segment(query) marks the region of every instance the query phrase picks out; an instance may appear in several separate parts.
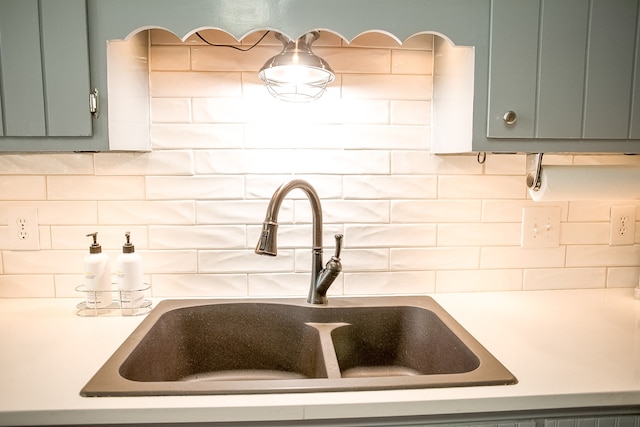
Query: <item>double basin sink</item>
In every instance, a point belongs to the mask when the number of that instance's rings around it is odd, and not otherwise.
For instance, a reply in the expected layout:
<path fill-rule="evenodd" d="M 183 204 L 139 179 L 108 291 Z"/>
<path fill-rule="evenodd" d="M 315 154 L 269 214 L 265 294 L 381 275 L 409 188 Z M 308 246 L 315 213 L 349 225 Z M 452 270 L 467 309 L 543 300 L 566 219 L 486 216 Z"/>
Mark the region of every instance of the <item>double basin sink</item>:
<path fill-rule="evenodd" d="M 166 300 L 159 303 L 100 369 L 81 391 L 82 396 L 130 396 L 343 391 L 514 384 L 518 381 L 505 367 L 429 296 L 414 297 L 332 298 L 328 306 L 313 306 L 301 300 L 281 299 L 255 300 Z"/>

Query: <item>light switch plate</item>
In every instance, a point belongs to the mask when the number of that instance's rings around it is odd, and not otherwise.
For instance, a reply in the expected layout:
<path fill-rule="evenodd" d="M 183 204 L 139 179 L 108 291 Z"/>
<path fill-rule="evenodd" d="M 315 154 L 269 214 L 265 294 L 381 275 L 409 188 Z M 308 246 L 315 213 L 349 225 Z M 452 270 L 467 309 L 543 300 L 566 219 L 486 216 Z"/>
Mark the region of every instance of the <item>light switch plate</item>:
<path fill-rule="evenodd" d="M 561 207 L 527 207 L 523 208 L 522 223 L 521 246 L 524 248 L 545 248 L 558 247 L 560 239 L 560 225 Z"/>

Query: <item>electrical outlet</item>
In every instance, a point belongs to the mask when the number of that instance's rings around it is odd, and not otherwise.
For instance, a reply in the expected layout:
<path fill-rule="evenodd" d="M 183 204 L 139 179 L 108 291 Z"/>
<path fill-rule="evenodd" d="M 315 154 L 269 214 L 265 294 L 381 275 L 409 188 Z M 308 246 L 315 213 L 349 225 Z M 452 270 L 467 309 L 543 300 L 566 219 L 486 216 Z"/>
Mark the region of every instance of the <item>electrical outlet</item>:
<path fill-rule="evenodd" d="M 625 245 L 633 245 L 635 241 L 635 222 L 636 206 L 613 206 L 611 210 L 610 237 L 610 246 Z"/>
<path fill-rule="evenodd" d="M 559 247 L 561 207 L 525 207 L 523 210 L 522 224 L 521 245 L 524 248 L 534 248 Z"/>
<path fill-rule="evenodd" d="M 10 207 L 7 212 L 9 240 L 9 246 L 11 250 L 39 250 L 39 234 L 37 208 Z"/>

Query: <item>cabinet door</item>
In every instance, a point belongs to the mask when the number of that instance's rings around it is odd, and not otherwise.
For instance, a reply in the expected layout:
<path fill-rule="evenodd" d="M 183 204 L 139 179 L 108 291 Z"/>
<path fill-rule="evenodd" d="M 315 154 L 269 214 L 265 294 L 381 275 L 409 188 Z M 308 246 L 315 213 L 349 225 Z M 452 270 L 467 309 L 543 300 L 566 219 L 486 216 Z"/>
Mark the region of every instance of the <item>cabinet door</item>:
<path fill-rule="evenodd" d="M 488 137 L 532 138 L 534 134 L 535 100 L 538 46 L 538 33 L 540 4 L 540 0 L 493 0 L 492 5 L 490 44 L 491 48 L 490 57 L 489 100 Z M 504 117 L 510 110 L 517 114 L 516 122 L 510 125 L 506 123 Z"/>
<path fill-rule="evenodd" d="M 626 140 L 640 137 L 640 98 L 638 60 L 638 0 L 492 0 L 492 8 L 487 137 L 492 138 L 506 138 L 556 141 L 559 151 L 563 150 L 562 140 L 604 140 L 600 144 L 606 144 L 605 140 Z M 502 118 L 509 109 L 517 113 L 517 121 L 510 126 Z M 575 142 L 570 151 L 575 151 Z"/>
<path fill-rule="evenodd" d="M 631 100 L 630 96 L 634 83 L 633 79 L 636 36 L 636 20 L 638 13 L 638 2 L 634 0 L 593 0 L 590 37 L 589 42 L 589 55 L 586 73 L 587 83 L 585 97 L 584 138 L 606 138 L 623 139 L 628 137 L 630 124 Z"/>
<path fill-rule="evenodd" d="M 84 0 L 59 0 L 54 2 L 39 0 L 0 0 L 0 75 L 2 79 L 0 98 L 4 120 L 2 124 L 2 135 L 10 137 L 31 136 L 35 137 L 88 136 L 92 135 L 92 118 L 87 105 L 90 90 L 86 8 Z"/>
<path fill-rule="evenodd" d="M 582 129 L 583 95 L 584 88 L 589 2 L 584 0 L 542 0 L 539 55 L 538 93 L 535 138 L 580 138 Z"/>

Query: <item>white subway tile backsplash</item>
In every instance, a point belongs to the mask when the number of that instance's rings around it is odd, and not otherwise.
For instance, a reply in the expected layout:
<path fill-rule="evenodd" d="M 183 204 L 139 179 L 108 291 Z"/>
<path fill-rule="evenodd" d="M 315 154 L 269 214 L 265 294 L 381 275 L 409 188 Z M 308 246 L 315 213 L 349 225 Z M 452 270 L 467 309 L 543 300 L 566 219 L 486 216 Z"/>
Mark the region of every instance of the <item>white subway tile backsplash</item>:
<path fill-rule="evenodd" d="M 250 55 L 239 50 L 221 47 L 204 45 L 205 46 L 194 46 L 184 49 L 190 49 L 191 53 L 191 68 L 195 71 L 216 71 L 214 72 L 226 71 L 230 72 L 259 70 L 268 59 L 278 54 L 281 50 L 281 46 L 269 46 L 259 45 L 253 48 Z"/>
<path fill-rule="evenodd" d="M 608 266 L 619 267 L 633 267 L 638 266 L 638 261 L 640 258 L 640 245 L 622 246 L 592 245 L 577 245 L 573 246 L 567 246 L 567 254 L 566 267 L 588 267 L 599 266 L 604 267 Z"/>
<path fill-rule="evenodd" d="M 145 195 L 145 178 L 141 176 L 82 176 L 74 175 L 72 176 L 49 176 L 47 179 L 47 195 L 49 200 L 137 200 L 144 199 Z"/>
<path fill-rule="evenodd" d="M 390 267 L 392 271 L 415 270 L 440 270 L 475 269 L 479 268 L 480 248 L 466 247 L 453 248 L 449 247 L 432 247 L 430 248 L 392 248 L 390 252 Z"/>
<path fill-rule="evenodd" d="M 126 225 L 168 224 L 170 225 L 195 224 L 195 201 L 120 201 L 116 202 L 110 201 L 98 202 L 99 219 L 100 224 L 109 225 L 117 224 Z"/>
<path fill-rule="evenodd" d="M 437 232 L 437 242 L 438 246 L 449 246 L 453 247 L 462 246 L 516 246 L 520 244 L 521 224 L 515 223 L 484 223 L 462 224 L 444 223 L 438 225 Z"/>
<path fill-rule="evenodd" d="M 255 72 L 268 58 L 281 50 L 281 44 L 271 33 L 250 52 L 208 46 L 193 34 L 184 43 L 168 31 L 151 31 L 151 153 L 0 154 L 0 297 L 80 297 L 75 289 L 82 280 L 81 263 L 91 241 L 85 234 L 97 231 L 102 246 L 113 262 L 121 250 L 125 231 L 130 231 L 154 297 L 307 297 L 311 270 L 312 218 L 309 202 L 303 192 L 295 189 L 284 200 L 279 215 L 279 255 L 274 258 L 254 255 L 269 200 L 278 186 L 291 179 L 305 179 L 315 187 L 322 202 L 325 262 L 335 250 L 334 234 L 344 233 L 343 272 L 329 290 L 330 296 L 620 287 L 636 287 L 640 273 L 640 245 L 609 247 L 610 206 L 637 205 L 636 243 L 640 243 L 640 205 L 639 201 L 532 202 L 525 188 L 525 154 L 496 155 L 489 153 L 482 165 L 475 154 L 439 156 L 430 153 L 432 87 L 433 35 L 421 34 L 400 42 L 382 33 L 365 33 L 348 43 L 335 34 L 323 31 L 313 50 L 326 57 L 338 74 L 321 99 L 308 104 L 284 103 L 270 96 Z M 562 208 L 559 248 L 520 248 L 522 209 L 528 206 L 556 206 Z M 7 209 L 13 206 L 38 208 L 40 251 L 9 251 Z M 640 156 L 547 154 L 544 164 L 640 164 Z M 264 32 L 254 32 L 240 41 L 219 30 L 203 30 L 201 34 L 214 43 L 251 46 Z"/>
<path fill-rule="evenodd" d="M 73 175 L 77 174 L 84 175 L 93 173 L 93 154 L 85 153 L 49 153 L 45 154 L 37 153 L 31 153 L 27 154 L 3 154 L 0 158 L 0 175 L 10 175 L 14 174 L 27 175 L 37 174 L 40 175 Z"/>
<path fill-rule="evenodd" d="M 139 251 L 143 261 L 143 271 L 146 273 L 160 274 L 167 273 L 182 273 L 186 274 L 196 272 L 198 267 L 198 253 L 194 250 L 151 250 L 147 251 Z"/>
<path fill-rule="evenodd" d="M 74 273 L 78 272 L 81 266 L 85 251 L 67 251 L 42 250 L 38 251 L 3 251 L 3 260 L 4 274 L 9 275 L 32 275 L 36 274 L 49 275 L 56 273 Z"/>
<path fill-rule="evenodd" d="M 343 197 L 343 176 L 339 175 L 308 175 L 296 174 L 295 177 L 291 175 L 258 175 L 253 174 L 245 176 L 246 184 L 246 191 L 245 196 L 248 200 L 257 198 L 269 200 L 272 196 L 278 187 L 294 178 L 305 180 L 313 185 L 318 195 L 322 200 L 327 199 L 338 199 Z M 306 199 L 306 195 L 300 189 L 295 189 L 287 195 L 287 199 Z"/>
<path fill-rule="evenodd" d="M 582 223 L 561 223 L 560 244 L 567 245 L 588 245 L 609 244 L 610 227 L 609 223 L 587 222 Z"/>
<path fill-rule="evenodd" d="M 172 177 L 152 176 L 147 176 L 145 181 L 146 189 L 146 198 L 150 200 L 215 200 L 238 199 L 243 198 L 244 188 L 244 178 L 239 175 L 235 176 L 176 176 Z"/>
<path fill-rule="evenodd" d="M 526 269 L 524 273 L 523 290 L 573 289 L 582 288 L 601 288 L 605 287 L 606 281 L 606 268 L 557 268 L 553 269 Z"/>
<path fill-rule="evenodd" d="M 429 175 L 361 175 L 357 176 L 344 176 L 344 197 L 350 199 L 431 199 L 437 197 L 437 177 Z"/>
<path fill-rule="evenodd" d="M 232 226 L 227 225 L 223 226 L 149 226 L 149 247 L 152 249 L 170 249 L 174 248 L 183 249 L 203 249 L 220 248 L 229 249 L 233 248 L 244 249 L 246 246 L 246 228 L 243 226 Z"/>
<path fill-rule="evenodd" d="M 3 176 L 0 180 L 0 200 L 13 200 L 17 201 L 22 200 L 46 200 L 46 178 L 43 176 L 31 176 L 9 175 L 7 176 Z"/>
<path fill-rule="evenodd" d="M 153 296 L 157 298 L 186 297 L 247 297 L 247 274 L 193 274 L 155 274 L 152 278 L 152 289 Z"/>
<path fill-rule="evenodd" d="M 607 270 L 607 287 L 615 288 L 622 287 L 628 287 L 633 288 L 637 287 L 640 282 L 640 267 L 609 267 Z"/>
<path fill-rule="evenodd" d="M 504 247 L 497 246 L 493 247 L 483 247 L 481 250 L 481 260 L 480 267 L 484 269 L 523 268 L 550 267 L 563 267 L 565 260 L 565 247 L 551 248 L 538 248 Z"/>
<path fill-rule="evenodd" d="M 391 200 L 391 215 L 390 220 L 395 223 L 435 223 L 462 222 L 466 223 L 480 221 L 482 204 L 480 200 Z"/>
<path fill-rule="evenodd" d="M 286 249 L 278 251 L 278 256 L 274 257 L 257 255 L 252 248 L 251 250 L 202 250 L 198 252 L 198 271 L 201 273 L 248 273 L 271 272 L 293 272 L 295 263 L 294 251 Z"/>
<path fill-rule="evenodd" d="M 391 172 L 395 174 L 426 174 L 449 175 L 474 175 L 482 173 L 482 166 L 477 161 L 475 156 L 437 156 L 433 155 L 427 151 L 396 151 L 392 152 L 392 163 Z"/>
<path fill-rule="evenodd" d="M 432 84 L 432 79 L 426 76 L 402 75 L 351 74 L 346 74 L 342 76 L 342 96 L 347 99 L 378 99 L 401 100 L 431 100 L 433 91 Z"/>
<path fill-rule="evenodd" d="M 442 270 L 437 272 L 436 277 L 436 292 L 465 292 L 488 291 L 510 291 L 521 290 L 522 280 L 523 273 L 521 269 L 486 269 L 482 270 Z"/>
<path fill-rule="evenodd" d="M 147 153 L 99 153 L 95 155 L 95 171 L 96 175 L 158 175 L 162 176 L 171 175 L 193 175 L 193 159 L 194 153 L 190 150 L 183 149 L 181 150 L 164 151 L 160 150 Z"/>
<path fill-rule="evenodd" d="M 424 126 L 406 125 L 389 125 L 383 126 L 361 125 L 349 125 L 341 127 L 340 132 L 336 137 L 341 139 L 344 148 L 357 149 L 378 149 L 401 150 L 427 150 L 430 146 L 430 131 L 428 127 Z"/>
<path fill-rule="evenodd" d="M 187 46 L 151 46 L 150 51 L 150 61 L 149 65 L 151 70 L 180 71 L 187 71 L 191 70 L 191 49 Z"/>
<path fill-rule="evenodd" d="M 422 125 L 427 126 L 431 125 L 431 101 L 405 101 L 399 100 L 390 102 L 390 123 L 398 125 Z"/>
<path fill-rule="evenodd" d="M 38 221 L 40 225 L 68 225 L 97 224 L 97 201 L 10 201 L 0 201 L 0 221 L 7 225 L 7 208 L 12 206 L 27 207 L 35 207 L 38 211 Z"/>
<path fill-rule="evenodd" d="M 344 243 L 345 247 L 352 248 L 399 247 L 415 247 L 436 246 L 436 224 L 430 224 L 350 224 L 345 226 Z"/>
<path fill-rule="evenodd" d="M 568 220 L 574 222 L 610 222 L 610 216 L 611 206 L 615 204 L 615 202 L 609 201 L 573 201 L 569 203 L 569 211 Z"/>
<path fill-rule="evenodd" d="M 522 176 L 494 176 L 490 175 L 476 176 L 455 176 L 438 176 L 438 194 L 439 198 L 468 199 L 485 199 L 489 198 L 498 199 L 514 199 L 524 197 L 526 190 Z"/>
<path fill-rule="evenodd" d="M 193 149 L 220 148 L 241 148 L 243 145 L 243 129 L 237 125 L 229 124 L 174 124 L 161 123 L 157 124 L 153 124 L 150 129 L 150 138 L 153 149 L 158 150 L 178 150 L 186 148 Z M 192 160 L 184 158 L 185 165 L 178 163 L 174 167 L 187 167 L 186 162 Z M 174 155 L 174 151 L 165 155 Z"/>
<path fill-rule="evenodd" d="M 331 66 L 334 72 L 344 74 L 355 74 L 359 73 L 368 74 L 383 74 L 388 75 L 391 70 L 391 50 L 387 49 L 366 49 L 351 47 L 347 49 L 341 48 L 318 47 L 314 48 L 314 52 L 326 60 Z"/>
<path fill-rule="evenodd" d="M 350 200 L 327 200 L 322 203 L 323 211 L 323 222 L 328 223 L 389 223 L 389 202 L 382 200 L 364 200 L 360 201 Z M 301 200 L 295 202 L 295 222 L 310 221 L 312 217 L 310 203 Z"/>
<path fill-rule="evenodd" d="M 233 96 L 238 97 L 242 96 L 242 88 L 241 73 L 237 72 L 183 72 L 165 71 L 161 72 L 153 71 L 150 74 L 150 89 L 152 97 L 176 97 L 180 98 L 189 97 L 214 97 L 218 96 L 229 97 Z"/>
<path fill-rule="evenodd" d="M 344 274 L 344 295 L 387 295 L 410 294 L 422 294 L 435 292 L 435 271 L 404 271 L 402 272 L 362 272 L 352 273 L 348 272 Z"/>
<path fill-rule="evenodd" d="M 216 224 L 220 225 L 231 224 L 262 224 L 267 210 L 268 201 L 260 201 L 247 200 L 243 201 L 196 201 L 197 219 L 197 224 Z M 282 205 L 280 211 L 279 220 L 281 223 L 292 222 L 293 216 L 293 202 L 289 200 L 285 200 Z"/>
<path fill-rule="evenodd" d="M 151 113 L 151 123 L 187 123 L 191 122 L 192 110 L 191 100 L 188 98 L 152 98 L 150 107 Z"/>
<path fill-rule="evenodd" d="M 309 273 L 267 273 L 265 274 L 248 274 L 248 295 L 252 297 L 264 297 L 269 296 L 306 298 L 309 291 Z M 342 287 L 340 276 L 327 292 L 328 296 L 339 294 Z"/>
<path fill-rule="evenodd" d="M 25 298 L 51 298 L 56 296 L 53 275 L 49 274 L 38 275 L 26 274 L 12 275 L 8 274 L 0 275 L 0 298 L 12 297 Z"/>
<path fill-rule="evenodd" d="M 194 152 L 196 173 L 213 174 L 355 174 L 384 174 L 389 173 L 389 152 L 382 150 L 306 150 L 293 149 L 271 150 L 261 149 L 259 150 L 201 150 Z"/>
<path fill-rule="evenodd" d="M 406 74 L 431 75 L 433 68 L 433 60 L 431 51 L 419 50 L 411 50 L 395 49 L 392 51 L 391 66 L 391 74 Z"/>

